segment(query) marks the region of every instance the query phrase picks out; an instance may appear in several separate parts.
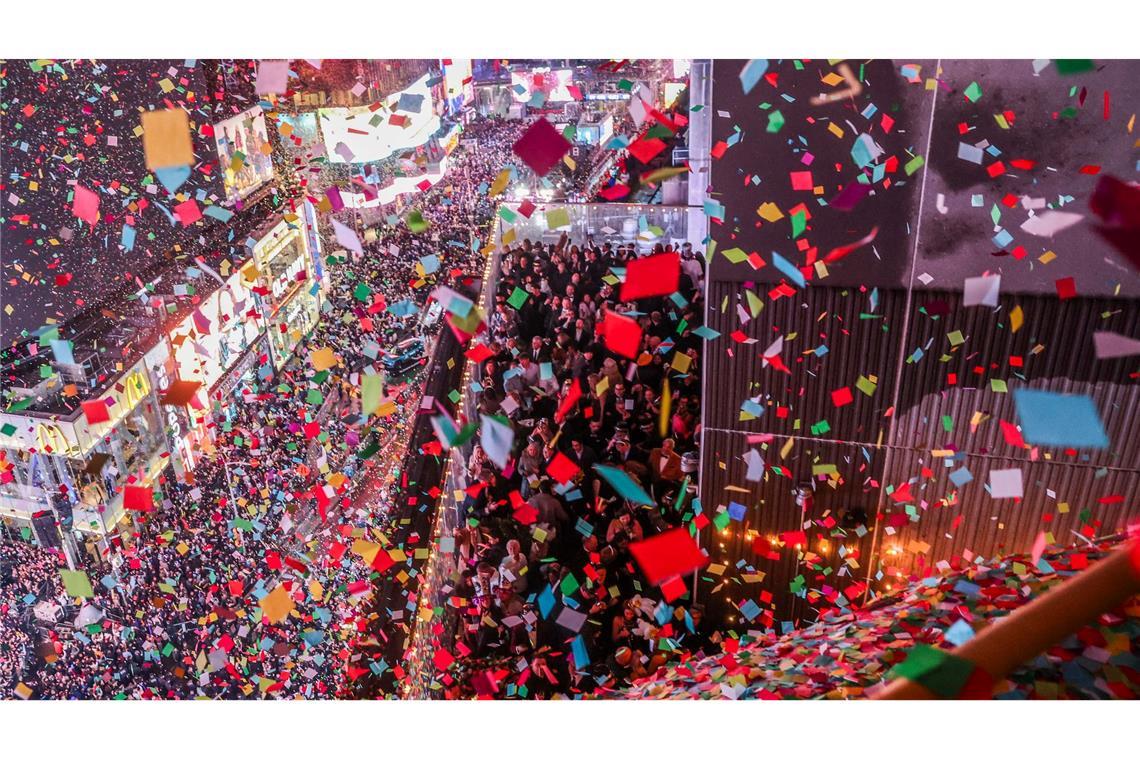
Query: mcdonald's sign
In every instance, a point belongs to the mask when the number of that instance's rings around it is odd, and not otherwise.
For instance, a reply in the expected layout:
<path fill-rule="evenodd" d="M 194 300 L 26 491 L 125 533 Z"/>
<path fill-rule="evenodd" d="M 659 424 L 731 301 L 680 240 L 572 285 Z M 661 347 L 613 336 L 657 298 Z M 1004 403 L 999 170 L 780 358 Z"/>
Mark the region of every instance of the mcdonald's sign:
<path fill-rule="evenodd" d="M 145 372 L 136 369 L 127 376 L 124 383 L 125 388 L 124 393 L 124 399 L 128 408 L 132 408 L 146 399 L 150 391 L 150 384 L 147 376 Z"/>
<path fill-rule="evenodd" d="M 67 456 L 77 455 L 79 451 L 77 444 L 69 440 L 57 424 L 41 423 L 36 426 L 36 436 L 38 448 L 45 453 L 60 454 Z"/>

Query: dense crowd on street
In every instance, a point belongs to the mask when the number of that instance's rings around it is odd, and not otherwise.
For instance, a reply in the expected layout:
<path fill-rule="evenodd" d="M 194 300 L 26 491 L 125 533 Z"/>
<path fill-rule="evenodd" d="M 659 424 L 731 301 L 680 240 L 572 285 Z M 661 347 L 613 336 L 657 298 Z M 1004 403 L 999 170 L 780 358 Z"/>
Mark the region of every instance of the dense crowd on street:
<path fill-rule="evenodd" d="M 262 379 L 250 375 L 232 398 L 211 398 L 217 423 L 211 452 L 181 479 L 168 470 L 154 483 L 154 511 L 132 513 L 130 529 L 112 537 L 100 560 L 86 567 L 94 592 L 80 609 L 61 587 L 59 570 L 66 566 L 61 553 L 18 544 L 2 543 L 7 568 L 0 604 L 0 690 L 10 698 L 20 684 L 38 699 L 248 697 L 323 698 L 345 693 L 347 664 L 359 637 L 383 635 L 384 624 L 366 605 L 373 574 L 345 549 L 345 536 L 391 529 L 402 447 L 397 440 L 415 409 L 414 377 L 389 378 L 386 390 L 397 403 L 397 411 L 379 419 L 360 414 L 359 376 L 402 336 L 424 329 L 419 318 L 433 284 L 447 284 L 473 270 L 480 257 L 471 240 L 490 218 L 494 202 L 484 189 L 507 162 L 520 125 L 491 120 L 472 125 L 468 139 L 478 140 L 478 150 L 461 150 L 453 157 L 450 177 L 420 198 L 427 230 L 416 233 L 403 224 L 383 227 L 362 251 L 329 263 L 321 319 L 282 370 Z M 273 623 L 261 617 L 260 600 L 282 586 L 294 605 L 292 613 Z M 33 621 L 26 610 L 41 600 L 61 605 L 62 622 Z M 331 346 L 341 362 L 321 373 L 308 363 L 312 351 Z M 414 264 L 430 254 L 439 257 L 439 270 L 417 278 Z M 357 455 L 369 443 L 380 444 L 381 456 L 370 460 Z M 369 499 L 356 498 L 363 482 L 369 483 Z M 393 310 L 391 304 L 408 301 L 413 308 Z"/>
<path fill-rule="evenodd" d="M 686 500 L 694 497 L 700 412 L 700 338 L 692 332 L 702 324 L 703 261 L 686 242 L 681 251 L 682 274 L 677 294 L 619 304 L 619 292 L 605 278 L 645 251 L 586 240 L 574 244 L 564 235 L 556 242 L 525 241 L 503 255 L 486 356 L 479 370 L 479 414 L 506 416 L 515 435 L 509 466 L 497 467 L 481 446 L 474 446 L 468 465 L 468 494 L 462 508 L 470 528 L 460 529 L 455 541 L 463 562 L 455 594 L 463 599 L 455 646 L 467 675 L 449 690 L 454 695 L 505 693 L 494 677 L 498 665 L 526 660 L 527 666 L 517 681 L 531 697 L 587 691 L 594 685 L 643 675 L 684 652 L 695 652 L 708 641 L 701 610 L 680 599 L 666 603 L 657 589 L 647 586 L 632 562 L 629 545 L 682 523 Z M 640 314 L 642 333 L 635 360 L 611 351 L 599 333 L 607 310 Z M 593 468 L 597 463 L 621 469 L 654 498 L 655 507 L 638 506 L 621 495 Z M 559 454 L 575 466 L 572 479 L 560 482 L 549 470 Z M 528 295 L 520 309 L 508 301 L 517 288 Z M 673 252 L 673 245 L 657 244 L 651 253 Z"/>
<path fill-rule="evenodd" d="M 0 685 L 16 684 L 34 662 L 36 642 L 29 633 L 31 619 L 34 614 L 31 603 L 41 597 L 51 598 L 57 596 L 62 590 L 55 556 L 30 545 L 6 541 L 0 543 L 0 622 L 4 635 L 0 637 Z"/>
<path fill-rule="evenodd" d="M 448 176 L 417 203 L 427 229 L 400 222 L 363 235 L 362 249 L 329 256 L 320 320 L 280 371 L 247 377 L 232 398 L 212 397 L 216 423 L 208 455 L 181 478 L 167 470 L 154 484 L 154 510 L 132 513 L 130 529 L 104 543 L 101 558 L 85 568 L 94 592 L 80 606 L 60 585 L 61 553 L 4 543 L 6 580 L 1 601 L 0 685 L 9 697 L 18 686 L 38 698 L 323 698 L 348 694 L 357 647 L 407 622 L 377 613 L 367 600 L 375 576 L 347 548 L 355 536 L 393 531 L 403 442 L 418 403 L 415 374 L 386 378 L 385 392 L 397 409 L 378 418 L 361 413 L 361 380 L 397 342 L 412 335 L 429 342 L 443 321 L 424 321 L 429 294 L 436 285 L 461 286 L 479 273 L 496 202 L 486 188 L 509 163 L 521 125 L 490 119 L 471 124 L 451 163 Z M 593 683 L 627 679 L 703 645 L 701 611 L 643 584 L 630 558 L 629 544 L 682 522 L 681 503 L 694 495 L 700 390 L 699 383 L 702 259 L 686 245 L 678 295 L 622 304 L 607 277 L 639 253 L 632 247 L 562 239 L 555 242 L 522 241 L 503 252 L 487 340 L 491 355 L 479 365 L 479 414 L 504 415 L 517 433 L 510 467 L 495 467 L 476 445 L 469 461 L 470 492 L 456 544 L 463 566 L 456 594 L 465 599 L 453 645 L 472 674 L 494 658 L 526 656 L 535 695 L 588 690 Z M 608 351 L 598 332 L 606 310 L 639 313 L 644 332 L 636 361 Z M 635 507 L 597 475 L 593 464 L 618 466 L 653 495 L 659 508 Z M 554 483 L 546 469 L 558 451 L 580 469 L 572 484 Z M 284 588 L 292 611 L 271 623 L 259 606 L 267 595 Z M 554 607 L 582 610 L 585 619 L 570 633 L 547 612 Z M 42 600 L 61 606 L 59 621 L 33 620 L 27 609 Z M 326 372 L 312 367 L 309 356 L 330 347 L 340 361 Z M 521 309 L 507 303 L 516 288 L 529 294 Z M 517 507 L 526 504 L 533 519 L 519 519 Z"/>

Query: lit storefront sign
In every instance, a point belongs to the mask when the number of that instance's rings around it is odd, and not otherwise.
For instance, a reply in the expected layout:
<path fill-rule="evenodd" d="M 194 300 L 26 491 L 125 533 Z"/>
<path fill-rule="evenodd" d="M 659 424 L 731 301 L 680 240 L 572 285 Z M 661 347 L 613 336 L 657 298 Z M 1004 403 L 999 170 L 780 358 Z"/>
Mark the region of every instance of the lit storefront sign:
<path fill-rule="evenodd" d="M 150 383 L 145 372 L 140 369 L 136 369 L 129 374 L 123 382 L 124 386 L 124 397 L 129 408 L 134 406 L 146 399 L 151 389 Z"/>
<path fill-rule="evenodd" d="M 38 449 L 44 453 L 61 455 L 71 457 L 80 455 L 80 449 L 77 442 L 70 440 L 57 424 L 41 423 L 36 426 L 36 441 Z"/>

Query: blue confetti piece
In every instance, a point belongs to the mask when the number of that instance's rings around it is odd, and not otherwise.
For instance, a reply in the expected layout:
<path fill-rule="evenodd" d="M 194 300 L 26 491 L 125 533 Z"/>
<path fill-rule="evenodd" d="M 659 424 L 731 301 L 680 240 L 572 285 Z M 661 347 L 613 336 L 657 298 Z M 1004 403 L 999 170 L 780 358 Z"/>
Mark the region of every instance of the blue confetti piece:
<path fill-rule="evenodd" d="M 768 68 L 768 61 L 765 59 L 752 59 L 747 62 L 740 72 L 739 76 L 744 94 L 748 94 L 766 73 Z"/>
<path fill-rule="evenodd" d="M 779 254 L 773 251 L 772 256 L 773 264 L 794 283 L 801 288 L 806 287 L 806 281 L 802 272 L 789 261 Z"/>
<path fill-rule="evenodd" d="M 1109 441 L 1093 399 L 1084 395 L 1070 395 L 1038 390 L 1018 389 L 1013 394 L 1025 442 L 1035 445 L 1057 446 L 1103 450 L 1109 447 Z"/>

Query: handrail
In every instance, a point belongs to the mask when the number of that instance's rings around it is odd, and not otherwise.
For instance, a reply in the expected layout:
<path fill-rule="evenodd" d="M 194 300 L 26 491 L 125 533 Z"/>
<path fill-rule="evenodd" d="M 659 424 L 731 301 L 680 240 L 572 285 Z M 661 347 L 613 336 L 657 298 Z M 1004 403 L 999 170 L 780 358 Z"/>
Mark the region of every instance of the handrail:
<path fill-rule="evenodd" d="M 953 651 L 953 655 L 981 669 L 997 683 L 1018 667 L 1072 634 L 1104 612 L 1113 609 L 1140 592 L 1140 538 L 1131 542 L 982 631 L 975 637 Z M 901 676 L 873 697 L 882 700 L 938 699 L 936 694 L 921 684 Z"/>
<path fill-rule="evenodd" d="M 408 674 L 401 696 L 405 699 L 429 699 L 432 695 L 431 685 L 434 680 L 434 672 L 426 655 L 432 635 L 430 618 L 426 612 L 444 604 L 445 600 L 440 590 L 441 583 L 455 568 L 455 556 L 447 556 L 437 548 L 425 563 L 419 594 L 416 617 L 413 621 L 407 651 Z M 457 490 L 463 491 L 467 487 L 465 467 L 471 446 L 470 441 L 463 448 L 447 452 L 441 493 L 432 526 L 430 546 L 438 547 L 441 539 L 453 537 L 458 524 L 459 508 L 454 495 Z M 495 292 L 497 292 L 501 258 L 500 242 L 501 225 L 493 222 L 490 244 L 493 249 L 485 264 L 481 285 L 480 305 L 489 320 Z M 471 374 L 479 375 L 480 364 L 465 357 L 462 382 L 463 394 L 458 408 L 471 420 L 475 406 L 475 399 L 470 387 Z M 499 220 L 497 205 L 493 220 Z"/>

